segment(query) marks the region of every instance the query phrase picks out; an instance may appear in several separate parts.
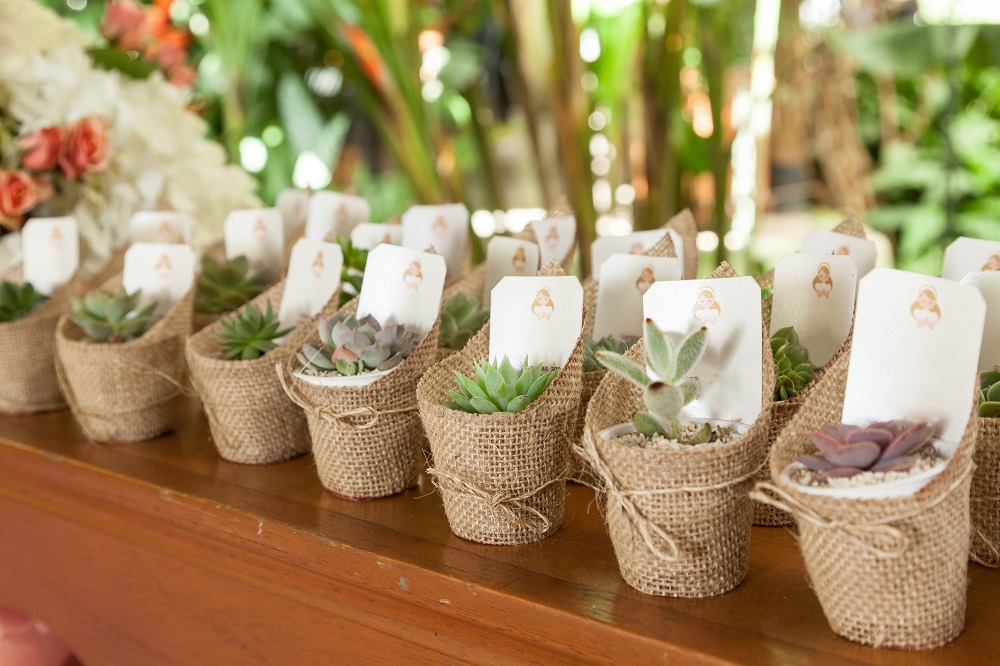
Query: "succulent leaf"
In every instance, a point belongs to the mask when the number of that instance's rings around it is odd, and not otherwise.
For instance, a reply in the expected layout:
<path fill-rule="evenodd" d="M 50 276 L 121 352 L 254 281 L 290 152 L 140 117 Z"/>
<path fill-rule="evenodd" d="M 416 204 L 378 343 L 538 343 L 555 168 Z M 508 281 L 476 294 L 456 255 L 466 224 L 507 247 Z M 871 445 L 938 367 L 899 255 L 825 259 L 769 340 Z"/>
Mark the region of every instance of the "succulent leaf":
<path fill-rule="evenodd" d="M 526 358 L 519 369 L 513 366 L 505 356 L 501 361 L 475 363 L 475 377 L 467 377 L 456 371 L 455 375 L 458 391 L 449 390 L 448 395 L 452 399 L 441 404 L 446 407 L 483 414 L 491 414 L 501 412 L 513 413 L 522 410 L 542 395 L 559 371 L 543 373 L 540 366 L 530 366 Z M 466 408 L 467 403 L 471 409 Z"/>
<path fill-rule="evenodd" d="M 821 481 L 827 478 L 848 477 L 867 471 L 877 472 L 904 471 L 911 469 L 918 459 L 916 454 L 930 443 L 934 435 L 934 428 L 924 423 L 917 423 L 904 428 L 897 422 L 879 422 L 865 428 L 851 425 L 827 426 L 822 431 L 808 433 L 809 438 L 819 449 L 818 453 L 800 456 L 795 460 L 816 473 L 815 478 Z"/>
<path fill-rule="evenodd" d="M 19 319 L 27 314 L 47 299 L 45 295 L 38 293 L 30 283 L 17 284 L 4 280 L 0 285 L 0 323 L 6 323 Z"/>
<path fill-rule="evenodd" d="M 776 331 L 770 338 L 770 343 L 775 364 L 776 380 L 773 400 L 779 402 L 792 398 L 807 384 L 811 381 L 815 373 L 815 366 L 809 361 L 808 352 L 799 342 L 799 338 L 793 327 L 785 327 Z"/>
<path fill-rule="evenodd" d="M 475 334 L 479 331 L 489 318 L 489 311 L 480 307 L 480 302 L 476 297 L 458 293 L 444 301 L 442 307 L 439 337 L 439 346 L 449 349 L 456 350 L 462 349 Z"/>
<path fill-rule="evenodd" d="M 256 305 L 249 305 L 231 318 L 222 320 L 219 336 L 224 348 L 224 357 L 228 360 L 252 360 L 258 358 L 277 347 L 276 340 L 288 334 L 291 329 L 279 330 L 279 323 L 269 302 L 266 309 L 263 313 Z"/>
<path fill-rule="evenodd" d="M 147 331 L 152 322 L 152 317 L 156 307 L 155 302 L 137 311 L 137 307 L 142 298 L 139 290 L 131 295 L 120 292 L 103 290 L 89 294 L 82 299 L 74 299 L 72 309 L 68 316 L 85 334 L 92 342 L 105 343 L 127 342 L 139 337 Z"/>
<path fill-rule="evenodd" d="M 610 335 L 596 340 L 589 338 L 585 340 L 583 348 L 583 373 L 600 371 L 605 369 L 596 356 L 597 352 L 602 350 L 614 352 L 619 354 L 623 354 L 639 339 L 633 336 L 628 336 L 618 337 Z"/>
<path fill-rule="evenodd" d="M 400 325 L 392 325 L 382 328 L 374 317 L 367 315 L 363 317 L 337 315 L 326 321 L 321 315 L 317 324 L 318 341 L 306 342 L 297 356 L 304 368 L 318 374 L 334 373 L 349 376 L 375 371 L 386 371 L 396 367 L 415 349 L 418 341 L 417 334 Z"/>
<path fill-rule="evenodd" d="M 266 285 L 266 277 L 251 275 L 248 259 L 242 256 L 222 262 L 206 255 L 202 260 L 201 269 L 196 286 L 194 306 L 195 311 L 204 314 L 219 314 L 232 311 L 262 293 Z"/>

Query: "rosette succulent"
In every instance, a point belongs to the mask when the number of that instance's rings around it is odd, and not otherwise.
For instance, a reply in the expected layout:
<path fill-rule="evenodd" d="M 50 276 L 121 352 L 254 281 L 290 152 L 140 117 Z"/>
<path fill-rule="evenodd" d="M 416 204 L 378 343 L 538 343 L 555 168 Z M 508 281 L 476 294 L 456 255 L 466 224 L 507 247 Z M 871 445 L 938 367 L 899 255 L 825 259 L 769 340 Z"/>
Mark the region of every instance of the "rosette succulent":
<path fill-rule="evenodd" d="M 448 408 L 477 414 L 512 413 L 520 411 L 539 398 L 557 375 L 558 370 L 545 373 L 540 365 L 530 366 L 526 357 L 520 369 L 515 368 L 506 356 L 500 361 L 476 363 L 474 377 L 467 377 L 456 371 L 455 376 L 459 391 L 449 390 L 448 394 L 453 400 L 441 403 Z"/>
<path fill-rule="evenodd" d="M 489 318 L 489 311 L 480 307 L 480 301 L 476 297 L 458 293 L 447 299 L 442 306 L 439 339 L 440 346 L 453 350 L 461 350 L 475 334 L 479 331 Z"/>
<path fill-rule="evenodd" d="M 995 418 L 1000 417 L 1000 372 L 993 371 L 981 372 L 980 379 L 981 381 L 980 386 L 978 416 L 985 418 Z"/>
<path fill-rule="evenodd" d="M 0 323 L 12 322 L 24 316 L 47 299 L 45 295 L 38 293 L 30 283 L 15 283 L 4 280 L 0 285 Z"/>
<path fill-rule="evenodd" d="M 632 336 L 618 337 L 609 335 L 596 340 L 591 338 L 586 339 L 583 348 L 583 372 L 594 372 L 606 369 L 598 359 L 596 355 L 598 351 L 608 351 L 623 355 L 638 339 Z"/>
<path fill-rule="evenodd" d="M 809 361 L 808 350 L 800 344 L 798 335 L 792 326 L 777 329 L 770 339 L 770 343 L 775 365 L 776 379 L 774 394 L 774 401 L 778 402 L 790 399 L 800 391 L 813 377 L 815 373 L 815 366 Z"/>
<path fill-rule="evenodd" d="M 280 329 L 280 323 L 274 313 L 270 303 L 268 303 L 266 310 L 262 312 L 256 305 L 249 305 L 240 312 L 230 318 L 221 320 L 221 330 L 217 333 L 222 342 L 227 360 L 252 360 L 260 357 L 277 347 L 276 340 L 289 333 L 291 329 Z"/>
<path fill-rule="evenodd" d="M 847 478 L 867 471 L 876 472 L 904 472 L 913 468 L 919 458 L 915 455 L 930 442 L 934 435 L 934 428 L 925 423 L 916 423 L 904 428 L 900 422 L 879 422 L 866 427 L 850 425 L 832 425 L 808 434 L 819 453 L 799 456 L 796 461 L 816 473 L 814 479 L 821 481 L 831 478 Z"/>
<path fill-rule="evenodd" d="M 194 304 L 195 311 L 202 314 L 219 314 L 229 312 L 241 306 L 261 293 L 266 286 L 264 277 L 251 275 L 248 259 L 242 256 L 222 262 L 206 255 L 202 260 L 200 273 L 197 280 Z"/>
<path fill-rule="evenodd" d="M 304 368 L 316 374 L 336 374 L 351 376 L 373 371 L 384 371 L 396 367 L 412 353 L 419 341 L 417 334 L 398 324 L 382 327 L 375 318 L 369 315 L 359 319 L 354 316 L 337 315 L 329 320 L 319 317 L 318 326 L 319 342 L 311 341 L 304 344 L 296 356 Z"/>
<path fill-rule="evenodd" d="M 118 343 L 131 341 L 142 336 L 150 327 L 156 304 L 152 303 L 140 310 L 141 291 L 137 291 L 130 295 L 123 292 L 113 292 L 106 290 L 100 290 L 89 294 L 81 299 L 74 299 L 72 311 L 68 314 L 69 319 L 79 326 L 91 341 L 103 343 Z"/>

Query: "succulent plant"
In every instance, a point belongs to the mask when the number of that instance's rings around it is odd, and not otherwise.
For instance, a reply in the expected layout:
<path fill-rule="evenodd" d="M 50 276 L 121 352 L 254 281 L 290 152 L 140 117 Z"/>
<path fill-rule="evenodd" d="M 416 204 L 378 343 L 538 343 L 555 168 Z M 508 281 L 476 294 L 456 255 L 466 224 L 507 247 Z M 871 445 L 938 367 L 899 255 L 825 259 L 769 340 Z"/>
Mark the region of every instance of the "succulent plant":
<path fill-rule="evenodd" d="M 539 398 L 557 375 L 559 370 L 544 373 L 541 365 L 530 366 L 526 357 L 520 369 L 515 368 L 505 356 L 499 363 L 486 361 L 475 364 L 475 377 L 467 377 L 456 371 L 455 375 L 459 391 L 449 390 L 448 394 L 453 400 L 441 403 L 448 408 L 478 414 L 511 413 L 518 412 Z"/>
<path fill-rule="evenodd" d="M 68 316 L 76 324 L 80 327 L 91 341 L 96 342 L 118 343 L 131 341 L 142 336 L 151 325 L 156 304 L 152 303 L 140 310 L 138 308 L 141 301 L 141 291 L 137 291 L 130 295 L 123 292 L 113 292 L 106 290 L 100 290 L 74 300 L 72 309 Z"/>
<path fill-rule="evenodd" d="M 707 338 L 707 329 L 703 327 L 688 334 L 676 349 L 665 334 L 659 330 L 651 319 L 646 319 L 644 325 L 644 338 L 646 363 L 659 379 L 654 380 L 649 377 L 646 368 L 615 352 L 601 350 L 596 353 L 597 360 L 609 370 L 619 374 L 643 389 L 643 401 L 648 411 L 637 411 L 633 418 L 633 424 L 638 432 L 649 437 L 659 435 L 673 439 L 681 443 L 694 445 L 708 441 L 712 428 L 706 423 L 689 434 L 681 427 L 679 419 L 683 407 L 694 399 L 699 389 L 698 380 L 684 377 L 704 355 Z"/>
<path fill-rule="evenodd" d="M 1000 417 L 1000 372 L 994 371 L 988 371 L 980 373 L 980 386 L 978 416 L 985 418 L 995 418 Z"/>
<path fill-rule="evenodd" d="M 339 301 L 340 308 L 360 292 L 369 251 L 355 246 L 349 238 L 338 238 L 337 243 L 341 248 L 343 256 L 343 264 L 341 276 L 341 289 Z"/>
<path fill-rule="evenodd" d="M 218 334 L 223 344 L 226 360 L 252 360 L 260 357 L 277 347 L 276 340 L 291 332 L 291 328 L 279 330 L 280 324 L 269 302 L 266 309 L 263 313 L 256 305 L 249 305 L 240 312 L 230 318 L 221 320 L 222 329 Z"/>
<path fill-rule="evenodd" d="M 606 369 L 596 356 L 598 351 L 610 351 L 623 355 L 639 338 L 632 336 L 617 337 L 609 335 L 596 340 L 591 338 L 586 339 L 583 348 L 583 373 L 594 372 Z"/>
<path fill-rule="evenodd" d="M 866 427 L 850 425 L 831 425 L 807 435 L 819 451 L 817 454 L 799 456 L 796 460 L 808 469 L 818 473 L 813 477 L 820 482 L 830 478 L 842 478 L 851 477 L 866 471 L 877 472 L 908 471 L 915 465 L 918 459 L 916 455 L 934 436 L 934 428 L 924 423 L 916 423 L 904 428 L 900 422 L 879 422 Z"/>
<path fill-rule="evenodd" d="M 47 299 L 45 295 L 38 293 L 30 283 L 15 283 L 3 280 L 0 284 L 0 323 L 12 322 L 24 316 Z"/>
<path fill-rule="evenodd" d="M 490 314 L 488 310 L 481 308 L 479 298 L 459 293 L 447 299 L 442 306 L 439 339 L 440 346 L 453 350 L 461 350 L 475 334 L 479 331 L 489 318 Z"/>
<path fill-rule="evenodd" d="M 794 396 L 813 378 L 816 367 L 809 361 L 808 350 L 800 344 L 798 335 L 792 326 L 779 329 L 769 338 L 775 366 L 776 380 L 773 400 L 777 402 L 787 400 Z"/>
<path fill-rule="evenodd" d="M 204 314 L 218 314 L 230 312 L 260 294 L 266 286 L 266 278 L 251 274 L 248 260 L 242 256 L 222 262 L 206 255 L 202 260 L 201 269 L 197 282 L 194 304 L 195 311 Z"/>
<path fill-rule="evenodd" d="M 319 342 L 311 341 L 304 344 L 297 356 L 303 367 L 319 374 L 336 374 L 351 376 L 377 370 L 384 371 L 396 367 L 413 352 L 419 341 L 417 334 L 398 324 L 381 327 L 376 319 L 370 315 L 359 319 L 354 316 L 337 315 L 329 320 L 319 317 L 318 326 Z"/>

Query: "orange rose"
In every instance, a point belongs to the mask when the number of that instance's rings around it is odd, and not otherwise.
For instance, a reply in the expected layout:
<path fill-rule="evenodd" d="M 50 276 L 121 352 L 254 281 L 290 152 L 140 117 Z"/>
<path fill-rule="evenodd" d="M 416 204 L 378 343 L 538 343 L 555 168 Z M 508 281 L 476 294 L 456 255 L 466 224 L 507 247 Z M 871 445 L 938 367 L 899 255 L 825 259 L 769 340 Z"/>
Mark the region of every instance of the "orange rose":
<path fill-rule="evenodd" d="M 101 33 L 110 43 L 123 50 L 139 50 L 146 42 L 148 38 L 148 32 L 146 15 L 141 6 L 133 0 L 119 0 L 108 5 L 100 26 Z"/>
<path fill-rule="evenodd" d="M 12 230 L 17 230 L 22 226 L 25 214 L 31 210 L 37 203 L 37 196 L 35 182 L 29 174 L 21 171 L 0 171 L 0 225 Z"/>
<path fill-rule="evenodd" d="M 55 168 L 58 163 L 61 149 L 66 138 L 66 133 L 62 128 L 54 126 L 41 129 L 37 132 L 22 139 L 21 147 L 25 152 L 21 162 L 25 168 L 36 171 L 46 171 Z"/>
<path fill-rule="evenodd" d="M 74 180 L 83 173 L 101 171 L 106 167 L 110 159 L 110 153 L 107 138 L 107 124 L 103 119 L 95 117 L 88 117 L 79 121 L 69 129 L 64 151 L 60 158 L 60 167 L 67 178 Z"/>

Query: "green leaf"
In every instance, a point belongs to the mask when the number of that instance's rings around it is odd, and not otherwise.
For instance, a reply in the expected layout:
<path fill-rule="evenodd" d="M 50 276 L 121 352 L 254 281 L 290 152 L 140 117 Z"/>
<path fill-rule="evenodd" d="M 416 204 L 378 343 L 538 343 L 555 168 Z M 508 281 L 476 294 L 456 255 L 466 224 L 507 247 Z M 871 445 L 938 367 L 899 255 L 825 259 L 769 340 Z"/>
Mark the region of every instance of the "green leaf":
<path fill-rule="evenodd" d="M 103 69 L 117 71 L 132 79 L 146 79 L 156 68 L 156 64 L 145 60 L 140 56 L 132 57 L 128 52 L 110 47 L 95 47 L 87 50 L 95 65 Z"/>
<path fill-rule="evenodd" d="M 987 402 L 980 405 L 979 408 L 978 415 L 983 418 L 995 418 L 1000 417 L 1000 402 Z"/>
<path fill-rule="evenodd" d="M 608 369 L 624 377 L 633 383 L 641 387 L 645 387 L 650 381 L 645 369 L 622 355 L 617 353 L 601 350 L 596 355 L 598 360 Z"/>
<path fill-rule="evenodd" d="M 504 383 L 504 378 L 501 372 L 492 366 L 486 366 L 485 371 L 486 377 L 485 390 L 487 395 L 490 396 L 498 395 Z"/>
<path fill-rule="evenodd" d="M 700 385 L 697 379 L 689 378 L 677 385 L 678 389 L 682 392 L 684 399 L 684 403 L 685 405 L 691 402 L 697 395 Z"/>
<path fill-rule="evenodd" d="M 652 437 L 657 434 L 665 437 L 669 437 L 664 427 L 651 415 L 645 412 L 637 411 L 633 418 L 633 424 L 638 432 L 649 437 Z"/>
<path fill-rule="evenodd" d="M 523 409 L 532 402 L 529 396 L 525 395 L 519 395 L 513 399 L 507 404 L 506 409 L 507 412 L 512 413 L 517 412 Z"/>
<path fill-rule="evenodd" d="M 1000 372 L 994 371 L 983 371 L 980 376 L 981 382 L 980 384 L 981 390 L 986 390 L 991 386 L 1000 382 Z"/>
<path fill-rule="evenodd" d="M 646 319 L 644 323 L 644 339 L 646 347 L 645 352 L 647 364 L 658 377 L 667 381 L 671 380 L 675 373 L 676 360 L 668 340 L 651 319 Z"/>
<path fill-rule="evenodd" d="M 499 411 L 498 407 L 488 400 L 476 397 L 470 401 L 471 405 L 478 413 L 485 414 L 491 414 L 496 413 Z"/>
<path fill-rule="evenodd" d="M 703 327 L 702 328 L 690 334 L 686 340 L 684 341 L 678 354 L 675 373 L 671 380 L 675 382 L 683 378 L 700 359 L 703 355 L 707 345 L 707 329 Z"/>
<path fill-rule="evenodd" d="M 516 385 L 519 374 L 517 370 L 512 365 L 507 357 L 505 355 L 499 366 L 499 370 L 503 377 L 505 384 L 512 387 Z"/>
<path fill-rule="evenodd" d="M 675 419 L 685 404 L 684 395 L 679 388 L 663 382 L 655 382 L 646 387 L 643 393 L 644 404 L 651 413 L 662 421 L 669 421 Z"/>
<path fill-rule="evenodd" d="M 290 69 L 282 74 L 277 84 L 276 95 L 278 116 L 287 134 L 292 147 L 296 154 L 308 151 L 315 152 L 315 146 L 323 129 L 323 119 L 312 98 L 301 76 Z"/>
<path fill-rule="evenodd" d="M 702 424 L 702 426 L 695 431 L 692 435 L 685 443 L 691 445 L 695 445 L 707 442 L 711 433 L 711 426 L 708 424 Z"/>
<path fill-rule="evenodd" d="M 1000 402 L 1000 384 L 994 384 L 988 389 L 986 393 L 986 397 L 988 402 Z"/>

